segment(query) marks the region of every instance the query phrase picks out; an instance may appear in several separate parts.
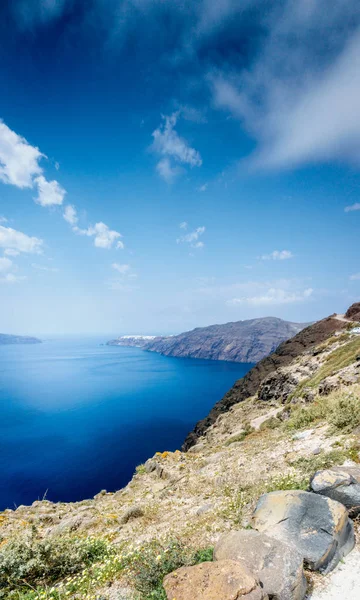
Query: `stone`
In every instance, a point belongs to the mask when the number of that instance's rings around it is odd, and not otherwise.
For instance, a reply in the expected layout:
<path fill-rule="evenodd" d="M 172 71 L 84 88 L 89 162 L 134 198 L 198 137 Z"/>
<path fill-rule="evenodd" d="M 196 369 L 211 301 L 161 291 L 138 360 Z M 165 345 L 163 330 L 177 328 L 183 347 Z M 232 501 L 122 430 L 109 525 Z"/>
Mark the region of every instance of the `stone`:
<path fill-rule="evenodd" d="M 168 600 L 268 600 L 268 596 L 261 588 L 258 581 L 254 577 L 251 572 L 238 562 L 231 560 L 224 560 L 216 562 L 206 562 L 190 567 L 183 567 L 165 577 L 163 584 Z"/>
<path fill-rule="evenodd" d="M 355 466 L 353 467 L 336 467 L 329 469 L 316 472 L 309 483 L 312 491 L 342 503 L 354 516 L 360 514 L 360 467 Z"/>
<path fill-rule="evenodd" d="M 144 467 L 146 472 L 149 473 L 150 473 L 156 470 L 156 461 L 153 459 L 149 459 L 145 462 Z"/>
<path fill-rule="evenodd" d="M 311 570 L 315 571 L 328 572 L 335 568 L 339 561 L 353 549 L 355 543 L 354 528 L 348 516 L 346 509 L 342 504 L 324 496 L 299 490 L 291 490 L 267 493 L 260 497 L 252 519 L 253 526 L 259 531 L 279 540 L 296 547 L 304 559 L 306 566 Z"/>
<path fill-rule="evenodd" d="M 131 520 L 139 518 L 143 516 L 144 516 L 144 511 L 142 507 L 140 506 L 136 506 L 136 505 L 127 509 L 121 519 L 121 524 L 125 524 L 127 523 Z"/>
<path fill-rule="evenodd" d="M 296 548 L 285 543 L 253 530 L 243 530 L 239 531 L 231 531 L 223 535 L 215 546 L 214 557 L 215 561 L 230 559 L 238 561 L 254 573 L 259 580 L 262 587 L 272 600 L 301 600 L 305 597 L 307 585 L 303 567 L 303 558 Z"/>
<path fill-rule="evenodd" d="M 202 506 L 197 509 L 196 514 L 197 516 L 201 516 L 203 514 L 212 510 L 213 508 L 213 504 L 209 503 Z"/>
<path fill-rule="evenodd" d="M 321 448 L 319 447 L 317 447 L 313 449 L 312 453 L 313 455 L 317 455 L 321 454 Z"/>

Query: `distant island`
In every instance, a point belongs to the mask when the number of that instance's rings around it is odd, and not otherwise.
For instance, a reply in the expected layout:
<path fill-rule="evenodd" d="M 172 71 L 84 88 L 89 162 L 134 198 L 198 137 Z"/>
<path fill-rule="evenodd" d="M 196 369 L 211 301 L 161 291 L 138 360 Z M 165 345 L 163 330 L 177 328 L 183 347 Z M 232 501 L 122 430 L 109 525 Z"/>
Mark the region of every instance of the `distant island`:
<path fill-rule="evenodd" d="M 198 328 L 178 335 L 170 336 L 154 336 L 126 335 L 107 342 L 107 345 L 129 347 L 137 347 L 169 356 L 230 361 L 246 363 L 255 363 L 274 351 L 280 344 L 297 334 L 309 324 L 289 322 L 275 317 L 265 317 L 254 319 L 227 323 Z"/>
<path fill-rule="evenodd" d="M 42 340 L 39 339 L 35 337 L 4 334 L 0 333 L 0 345 L 19 344 L 33 344 L 42 343 Z"/>

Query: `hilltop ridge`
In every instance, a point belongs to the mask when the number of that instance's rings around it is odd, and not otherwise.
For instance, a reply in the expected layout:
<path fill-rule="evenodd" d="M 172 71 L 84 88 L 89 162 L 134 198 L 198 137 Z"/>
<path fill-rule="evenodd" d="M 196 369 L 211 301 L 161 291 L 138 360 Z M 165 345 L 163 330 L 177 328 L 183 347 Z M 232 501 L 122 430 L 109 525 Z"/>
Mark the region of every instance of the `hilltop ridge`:
<path fill-rule="evenodd" d="M 255 319 L 211 325 L 206 327 L 201 327 L 173 336 L 125 336 L 109 341 L 107 345 L 122 346 L 136 346 L 148 351 L 157 352 L 167 356 L 183 357 L 216 360 L 223 360 L 247 363 L 255 363 L 272 352 L 284 341 L 290 338 L 303 329 L 307 324 L 289 322 L 275 317 L 264 317 Z"/>

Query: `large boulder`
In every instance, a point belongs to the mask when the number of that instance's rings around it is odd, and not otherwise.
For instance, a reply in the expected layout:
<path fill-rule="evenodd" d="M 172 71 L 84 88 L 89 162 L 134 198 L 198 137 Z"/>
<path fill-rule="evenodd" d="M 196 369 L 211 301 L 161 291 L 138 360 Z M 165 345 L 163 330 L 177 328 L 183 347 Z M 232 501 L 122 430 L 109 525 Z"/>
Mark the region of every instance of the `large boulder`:
<path fill-rule="evenodd" d="M 261 588 L 258 581 L 249 570 L 238 562 L 231 560 L 225 560 L 216 562 L 205 562 L 195 566 L 189 567 L 183 567 L 165 577 L 163 584 L 167 595 L 167 600 L 268 600 L 268 596 Z"/>
<path fill-rule="evenodd" d="M 324 496 L 296 490 L 272 492 L 261 496 L 253 516 L 253 524 L 256 529 L 274 538 L 296 547 L 301 554 L 308 568 L 315 571 L 328 572 L 335 568 L 339 561 L 353 549 L 355 543 L 354 530 L 346 509 L 342 504 Z"/>
<path fill-rule="evenodd" d="M 301 600 L 305 597 L 307 585 L 303 569 L 303 558 L 296 548 L 285 543 L 253 530 L 242 530 L 240 531 L 232 531 L 223 535 L 215 546 L 214 555 L 215 560 L 221 560 L 232 559 L 240 562 L 252 571 L 259 580 L 265 592 L 274 600 Z"/>
<path fill-rule="evenodd" d="M 353 467 L 335 467 L 327 470 L 317 471 L 310 481 L 310 486 L 313 492 L 328 497 L 341 503 L 355 516 L 360 513 L 360 467 L 355 466 Z"/>

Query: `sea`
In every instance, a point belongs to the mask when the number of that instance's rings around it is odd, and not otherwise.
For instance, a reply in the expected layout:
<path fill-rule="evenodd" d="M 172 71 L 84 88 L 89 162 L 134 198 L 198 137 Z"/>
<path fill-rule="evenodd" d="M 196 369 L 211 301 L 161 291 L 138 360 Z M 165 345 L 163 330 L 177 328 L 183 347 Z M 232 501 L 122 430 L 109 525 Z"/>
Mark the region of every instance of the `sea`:
<path fill-rule="evenodd" d="M 41 345 L 0 345 L 0 510 L 30 504 L 36 500 L 45 498 L 52 501 L 76 501 L 92 497 L 101 490 L 116 491 L 129 482 L 137 466 L 159 451 L 180 449 L 185 437 L 199 419 L 205 417 L 214 404 L 226 393 L 236 380 L 245 375 L 253 365 L 229 362 L 168 357 L 134 348 L 106 346 L 107 336 L 75 337 L 46 338 Z"/>

